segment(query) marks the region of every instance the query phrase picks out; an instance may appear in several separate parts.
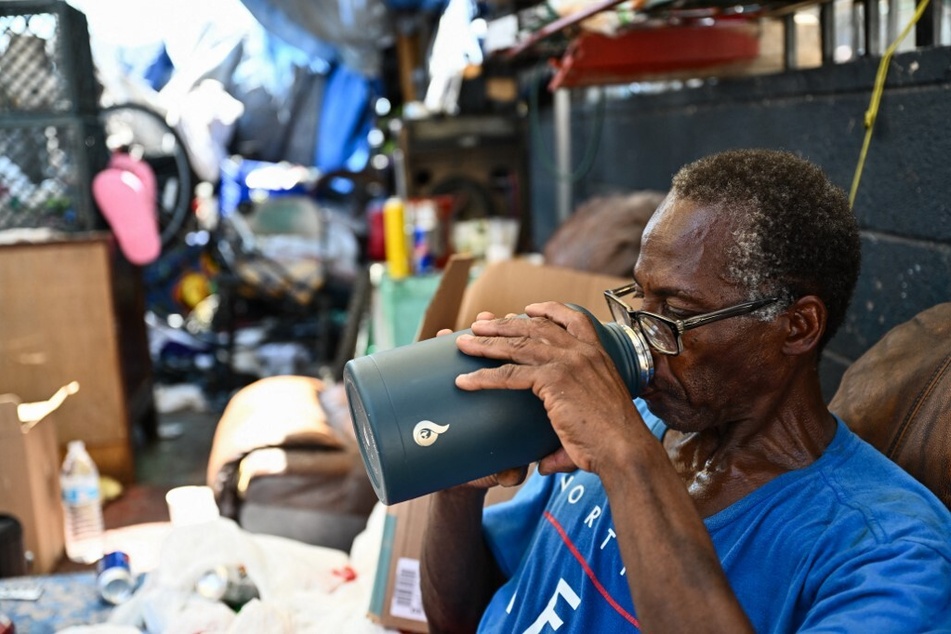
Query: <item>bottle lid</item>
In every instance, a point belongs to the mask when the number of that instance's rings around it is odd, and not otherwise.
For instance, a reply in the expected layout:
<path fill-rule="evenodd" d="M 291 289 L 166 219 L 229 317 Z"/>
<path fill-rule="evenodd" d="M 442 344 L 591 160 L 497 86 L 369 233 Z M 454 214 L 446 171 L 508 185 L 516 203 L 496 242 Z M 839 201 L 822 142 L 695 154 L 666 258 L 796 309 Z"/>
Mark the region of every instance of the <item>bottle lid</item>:
<path fill-rule="evenodd" d="M 68 442 L 67 447 L 68 451 L 76 451 L 85 450 L 85 445 L 83 440 L 78 439 L 76 440 L 72 440 Z"/>
<path fill-rule="evenodd" d="M 438 223 L 435 203 L 430 200 L 423 200 L 415 204 L 415 223 L 417 228 L 427 232 L 435 229 Z"/>

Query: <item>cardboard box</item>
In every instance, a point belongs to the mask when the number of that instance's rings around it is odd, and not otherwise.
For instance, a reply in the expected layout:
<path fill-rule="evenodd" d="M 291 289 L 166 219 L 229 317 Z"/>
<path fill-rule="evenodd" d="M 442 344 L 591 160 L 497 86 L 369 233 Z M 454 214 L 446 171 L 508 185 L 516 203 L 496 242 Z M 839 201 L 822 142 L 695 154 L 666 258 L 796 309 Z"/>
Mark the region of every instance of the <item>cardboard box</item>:
<path fill-rule="evenodd" d="M 486 310 L 499 315 L 522 312 L 527 304 L 551 300 L 582 305 L 604 321 L 611 319 L 602 291 L 629 283 L 630 279 L 586 273 L 568 269 L 535 264 L 527 260 L 510 260 L 491 264 L 469 284 L 471 258 L 459 257 L 449 261 L 420 326 L 418 339 L 433 337 L 441 329 L 461 330 L 469 327 L 479 312 Z M 425 496 L 389 507 L 385 519 L 380 557 L 369 609 L 369 617 L 384 626 L 406 632 L 427 633 L 428 629 L 422 608 L 419 581 L 419 561 L 431 497 Z M 487 494 L 486 506 L 511 498 L 518 489 L 496 487 Z"/>
<path fill-rule="evenodd" d="M 132 444 L 132 419 L 147 424 L 152 401 L 151 369 L 137 272 L 131 272 L 116 263 L 114 238 L 102 232 L 62 240 L 0 244 L 0 368 L 0 391 L 15 394 L 26 401 L 42 401 L 61 386 L 76 379 L 82 385 L 82 393 L 64 403 L 53 420 L 62 452 L 70 440 L 82 439 L 101 473 L 127 484 L 135 481 L 134 454 Z"/>
<path fill-rule="evenodd" d="M 371 596 L 369 615 L 371 619 L 386 627 L 396 629 L 402 632 L 427 633 L 428 628 L 422 607 L 419 570 L 423 536 L 428 518 L 431 496 L 425 496 L 388 507 L 384 523 L 382 543 L 376 578 Z M 509 499 L 517 492 L 518 487 L 497 487 L 490 490 L 486 497 L 486 507 Z"/>
<path fill-rule="evenodd" d="M 60 457 L 55 426 L 52 420 L 55 411 L 67 397 L 78 389 L 78 384 L 72 383 L 58 390 L 48 401 L 23 403 L 18 396 L 11 394 L 0 394 L 0 511 L 14 516 L 22 523 L 25 549 L 33 554 L 33 573 L 43 574 L 52 572 L 62 557 L 64 545 L 64 524 L 59 477 Z"/>

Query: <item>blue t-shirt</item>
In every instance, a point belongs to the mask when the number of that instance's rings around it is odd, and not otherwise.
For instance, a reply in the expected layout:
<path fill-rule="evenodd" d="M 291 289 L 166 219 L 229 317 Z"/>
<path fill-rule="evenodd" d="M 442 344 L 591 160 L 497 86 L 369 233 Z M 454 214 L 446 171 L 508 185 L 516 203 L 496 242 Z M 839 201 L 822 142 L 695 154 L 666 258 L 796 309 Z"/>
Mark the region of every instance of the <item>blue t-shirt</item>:
<path fill-rule="evenodd" d="M 704 520 L 730 583 L 757 632 L 920 632 L 951 631 L 951 514 L 932 493 L 838 421 L 837 433 L 821 457 L 806 468 L 783 474 L 717 514 Z M 638 625 L 607 499 L 598 476 L 583 471 L 549 476 L 533 475 L 512 500 L 486 509 L 483 533 L 508 581 L 491 600 L 480 625 L 480 632 L 516 633 L 637 631 Z M 662 435 L 665 426 L 638 401 L 637 406 L 657 437 Z M 679 597 L 671 597 L 672 609 Z"/>

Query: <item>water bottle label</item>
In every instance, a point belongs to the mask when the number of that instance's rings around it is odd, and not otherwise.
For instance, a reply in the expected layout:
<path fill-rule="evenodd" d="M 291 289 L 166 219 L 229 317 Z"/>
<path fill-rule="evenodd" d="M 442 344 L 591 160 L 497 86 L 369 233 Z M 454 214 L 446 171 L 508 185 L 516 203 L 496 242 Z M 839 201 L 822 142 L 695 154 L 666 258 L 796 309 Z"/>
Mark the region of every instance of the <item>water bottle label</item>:
<path fill-rule="evenodd" d="M 70 505 L 77 505 L 99 501 L 99 493 L 98 486 L 86 485 L 82 486 L 78 486 L 64 487 L 62 493 L 64 501 Z"/>

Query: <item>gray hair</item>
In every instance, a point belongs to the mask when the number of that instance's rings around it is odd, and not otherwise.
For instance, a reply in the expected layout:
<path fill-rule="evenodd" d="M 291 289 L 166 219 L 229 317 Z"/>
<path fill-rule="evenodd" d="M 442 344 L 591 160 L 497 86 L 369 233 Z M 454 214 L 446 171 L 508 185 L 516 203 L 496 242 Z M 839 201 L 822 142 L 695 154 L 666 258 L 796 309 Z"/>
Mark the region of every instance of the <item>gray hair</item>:
<path fill-rule="evenodd" d="M 673 194 L 729 215 L 732 221 L 734 243 L 729 247 L 730 277 L 747 290 L 750 299 L 779 295 L 782 301 L 757 313 L 761 319 L 772 319 L 799 297 L 810 293 L 822 299 L 828 311 L 827 329 L 819 345 L 821 350 L 843 322 L 858 276 L 861 258 L 858 224 L 844 191 L 832 183 L 818 166 L 789 152 L 763 149 L 729 150 L 706 157 L 685 166 L 674 176 Z"/>

